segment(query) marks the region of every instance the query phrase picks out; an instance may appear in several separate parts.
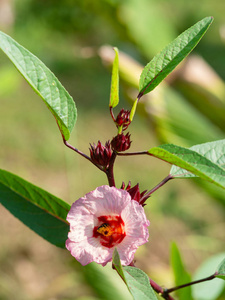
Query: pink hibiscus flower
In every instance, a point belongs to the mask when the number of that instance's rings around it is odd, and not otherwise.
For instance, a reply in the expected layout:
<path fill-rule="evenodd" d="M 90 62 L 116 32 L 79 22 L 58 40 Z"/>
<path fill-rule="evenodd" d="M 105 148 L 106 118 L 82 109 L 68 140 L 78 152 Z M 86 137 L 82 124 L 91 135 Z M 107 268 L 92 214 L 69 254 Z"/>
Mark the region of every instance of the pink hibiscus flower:
<path fill-rule="evenodd" d="M 136 201 L 131 199 L 130 194 L 126 191 L 105 185 L 97 188 L 93 191 L 87 194 L 73 203 L 66 219 L 70 224 L 70 230 L 66 243 L 66 247 L 77 260 L 83 265 L 85 265 L 93 261 L 99 264 L 105 265 L 112 260 L 113 249 L 116 247 L 120 256 L 122 265 L 129 265 L 134 258 L 134 254 L 138 247 L 148 241 L 148 227 L 150 223 L 147 219 L 142 206 Z"/>

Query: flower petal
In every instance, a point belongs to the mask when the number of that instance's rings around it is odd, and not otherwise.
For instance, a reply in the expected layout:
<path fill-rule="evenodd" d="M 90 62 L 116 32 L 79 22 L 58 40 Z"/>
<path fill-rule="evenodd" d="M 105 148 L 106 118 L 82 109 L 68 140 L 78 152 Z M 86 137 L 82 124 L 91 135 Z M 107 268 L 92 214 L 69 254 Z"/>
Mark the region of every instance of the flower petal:
<path fill-rule="evenodd" d="M 123 265 L 127 265 L 131 263 L 134 257 L 134 253 L 139 246 L 147 242 L 149 235 L 148 230 L 149 222 L 146 217 L 142 206 L 137 201 L 131 200 L 131 196 L 127 191 L 113 187 L 105 186 L 101 186 L 79 199 L 72 205 L 67 217 L 68 222 L 70 223 L 70 231 L 66 243 L 66 247 L 77 260 L 83 265 L 85 265 L 93 261 L 100 264 L 105 265 L 110 261 L 112 261 L 112 256 L 115 246 L 117 247 Z M 104 245 L 101 241 L 101 236 L 96 233 L 96 226 L 99 226 L 100 217 L 106 217 L 115 216 L 115 215 L 120 217 L 124 224 L 125 232 L 126 236 L 121 240 L 117 238 L 117 242 Z"/>

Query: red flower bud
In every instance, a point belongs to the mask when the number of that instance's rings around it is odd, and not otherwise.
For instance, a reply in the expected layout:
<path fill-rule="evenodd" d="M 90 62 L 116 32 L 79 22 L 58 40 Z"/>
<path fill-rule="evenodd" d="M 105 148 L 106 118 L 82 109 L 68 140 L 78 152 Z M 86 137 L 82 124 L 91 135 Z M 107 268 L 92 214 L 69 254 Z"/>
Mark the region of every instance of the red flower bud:
<path fill-rule="evenodd" d="M 147 190 L 146 190 L 141 193 L 140 192 L 139 188 L 139 184 L 137 184 L 133 187 L 131 189 L 131 183 L 129 180 L 128 186 L 127 184 L 126 190 L 130 195 L 132 200 L 133 200 L 137 201 L 140 205 L 145 206 L 144 202 L 150 197 L 147 192 L 147 194 L 146 195 Z M 125 190 L 125 184 L 123 181 L 121 188 L 121 189 Z"/>
<path fill-rule="evenodd" d="M 105 146 L 102 145 L 100 141 L 98 141 L 97 147 L 94 143 L 93 146 L 90 143 L 91 148 L 89 148 L 90 152 L 90 156 L 93 163 L 97 165 L 105 167 L 105 168 L 108 167 L 110 159 L 112 155 L 112 151 L 110 147 L 110 141 L 105 142 Z"/>
<path fill-rule="evenodd" d="M 119 134 L 112 139 L 111 144 L 112 149 L 118 152 L 120 152 L 125 151 L 129 149 L 131 144 L 130 138 L 130 134 L 128 132 L 125 136 L 122 132 L 122 134 Z"/>
<path fill-rule="evenodd" d="M 127 129 L 127 128 L 131 122 L 130 117 L 130 111 L 122 109 L 121 110 L 118 115 L 115 121 L 117 125 L 117 127 L 123 126 L 123 130 Z"/>

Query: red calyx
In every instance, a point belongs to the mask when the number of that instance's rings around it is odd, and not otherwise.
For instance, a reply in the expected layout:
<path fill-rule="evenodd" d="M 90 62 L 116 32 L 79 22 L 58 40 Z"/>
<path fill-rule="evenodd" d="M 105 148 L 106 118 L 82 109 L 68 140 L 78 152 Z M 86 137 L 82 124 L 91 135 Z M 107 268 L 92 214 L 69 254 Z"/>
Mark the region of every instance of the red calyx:
<path fill-rule="evenodd" d="M 125 184 L 123 181 L 121 188 L 122 189 L 127 191 L 130 195 L 132 200 L 133 200 L 137 201 L 140 205 L 144 206 L 146 205 L 145 202 L 150 196 L 146 194 L 147 190 L 146 190 L 141 193 L 140 192 L 139 188 L 139 184 L 137 184 L 131 188 L 131 183 L 130 180 L 126 188 L 125 189 Z"/>
<path fill-rule="evenodd" d="M 130 117 L 130 111 L 128 110 L 121 109 L 121 110 L 118 115 L 115 121 L 115 122 L 117 126 L 117 127 L 121 127 L 122 125 L 123 130 L 126 130 L 128 126 L 129 126 L 131 122 Z"/>
<path fill-rule="evenodd" d="M 95 144 L 91 145 L 90 143 L 90 147 L 92 148 L 89 148 L 90 152 L 90 156 L 93 163 L 100 166 L 107 168 L 112 155 L 112 151 L 110 147 L 110 141 L 105 142 L 105 146 L 102 145 L 100 141 L 98 141 L 97 147 Z"/>
<path fill-rule="evenodd" d="M 130 134 L 128 132 L 125 136 L 122 132 L 122 134 L 119 134 L 112 139 L 111 144 L 112 149 L 118 152 L 120 152 L 125 151 L 129 149 L 131 144 L 130 138 Z"/>

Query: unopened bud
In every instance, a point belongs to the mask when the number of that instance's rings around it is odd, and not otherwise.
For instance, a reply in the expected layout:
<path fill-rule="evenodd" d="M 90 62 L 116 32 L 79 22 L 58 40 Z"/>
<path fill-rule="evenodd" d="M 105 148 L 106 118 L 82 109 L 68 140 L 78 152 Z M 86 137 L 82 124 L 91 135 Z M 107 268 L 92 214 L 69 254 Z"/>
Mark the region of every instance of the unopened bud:
<path fill-rule="evenodd" d="M 117 127 L 121 127 L 122 125 L 123 130 L 127 129 L 127 128 L 131 122 L 130 117 L 130 111 L 128 110 L 121 109 L 121 110 L 118 115 L 115 122 L 116 122 Z"/>
<path fill-rule="evenodd" d="M 107 167 L 108 167 L 109 163 L 110 160 L 112 155 L 112 151 L 110 147 L 110 143 L 108 140 L 105 144 L 105 146 L 102 145 L 100 141 L 98 141 L 97 147 L 95 144 L 91 145 L 90 143 L 91 148 L 89 148 L 90 152 L 90 156 L 93 163 L 100 166 Z"/>
<path fill-rule="evenodd" d="M 128 132 L 125 136 L 122 132 L 122 134 L 119 134 L 112 139 L 111 143 L 112 149 L 118 152 L 120 152 L 125 151 L 129 149 L 131 144 L 130 138 L 130 134 Z"/>

